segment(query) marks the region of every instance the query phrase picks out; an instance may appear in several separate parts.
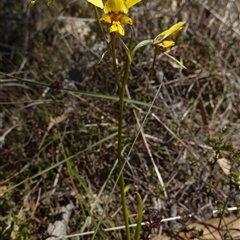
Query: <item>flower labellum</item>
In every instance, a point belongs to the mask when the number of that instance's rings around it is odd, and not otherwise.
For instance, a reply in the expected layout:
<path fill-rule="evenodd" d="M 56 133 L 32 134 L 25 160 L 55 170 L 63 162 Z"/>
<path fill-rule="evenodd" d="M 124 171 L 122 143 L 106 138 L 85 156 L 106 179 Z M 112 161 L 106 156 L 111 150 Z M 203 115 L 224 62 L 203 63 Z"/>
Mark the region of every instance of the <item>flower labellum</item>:
<path fill-rule="evenodd" d="M 169 48 L 175 45 L 175 42 L 173 41 L 168 41 L 166 40 L 162 42 L 158 44 L 157 43 L 158 48 L 163 52 L 167 52 L 165 51 L 169 50 Z"/>

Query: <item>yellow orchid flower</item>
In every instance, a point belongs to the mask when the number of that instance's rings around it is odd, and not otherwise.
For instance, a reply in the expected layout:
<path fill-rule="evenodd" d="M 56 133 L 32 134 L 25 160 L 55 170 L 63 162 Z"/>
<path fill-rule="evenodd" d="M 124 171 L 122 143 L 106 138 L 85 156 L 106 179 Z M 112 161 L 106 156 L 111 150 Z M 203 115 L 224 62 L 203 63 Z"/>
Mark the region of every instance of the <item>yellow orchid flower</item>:
<path fill-rule="evenodd" d="M 156 46 L 160 51 L 171 59 L 183 68 L 186 69 L 186 68 L 182 63 L 172 56 L 167 53 L 168 49 L 175 45 L 175 42 L 170 40 L 165 40 L 167 37 L 172 36 L 178 33 L 182 28 L 185 23 L 186 22 L 179 22 L 175 24 L 167 30 L 164 31 L 158 35 L 157 36 L 153 41 L 152 44 Z"/>
<path fill-rule="evenodd" d="M 180 31 L 185 23 L 186 22 L 179 22 L 175 24 L 167 30 L 164 31 L 158 35 L 157 36 L 154 40 L 154 45 L 156 45 L 162 52 L 166 52 L 171 47 L 175 45 L 175 43 L 176 42 L 172 41 L 165 40 L 167 37 L 175 35 Z"/>
<path fill-rule="evenodd" d="M 127 14 L 129 9 L 136 4 L 142 0 L 107 0 L 105 4 L 103 4 L 102 0 L 89 0 L 87 1 L 98 7 L 103 9 L 103 11 L 107 15 L 101 18 L 100 17 L 100 22 L 105 23 L 111 23 L 110 32 L 117 32 L 122 35 L 125 35 L 125 32 L 121 24 L 128 24 L 132 25 L 133 22 L 131 18 L 125 15 Z"/>

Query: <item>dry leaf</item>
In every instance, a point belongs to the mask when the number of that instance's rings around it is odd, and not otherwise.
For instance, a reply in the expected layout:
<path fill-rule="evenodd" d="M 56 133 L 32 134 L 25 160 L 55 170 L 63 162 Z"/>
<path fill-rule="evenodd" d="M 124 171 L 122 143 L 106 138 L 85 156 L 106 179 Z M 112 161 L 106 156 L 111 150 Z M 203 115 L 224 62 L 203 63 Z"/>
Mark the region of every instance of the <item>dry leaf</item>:
<path fill-rule="evenodd" d="M 4 195 L 3 194 L 7 188 L 7 186 L 5 185 L 1 186 L 0 187 L 0 197 Z"/>
<path fill-rule="evenodd" d="M 47 131 L 49 131 L 52 127 L 65 120 L 66 120 L 69 114 L 69 112 L 64 112 L 61 116 L 55 117 L 57 118 L 50 117 L 50 122 L 48 126 Z"/>
<path fill-rule="evenodd" d="M 230 162 L 225 158 L 219 158 L 217 161 L 219 165 L 223 171 L 226 175 L 229 175 L 231 167 Z"/>
<path fill-rule="evenodd" d="M 54 119 L 51 115 L 50 117 L 50 121 L 46 132 L 45 133 L 39 146 L 39 148 L 40 150 L 42 146 L 44 141 L 50 130 L 50 129 L 59 123 L 67 119 L 69 115 L 70 112 L 68 111 L 67 113 L 67 111 L 62 114 L 62 115 L 55 118 Z"/>
<path fill-rule="evenodd" d="M 171 6 L 172 12 L 176 12 L 178 8 L 178 2 L 175 0 L 173 0 Z"/>
<path fill-rule="evenodd" d="M 24 198 L 22 207 L 21 208 L 18 213 L 18 214 L 14 220 L 14 223 L 12 227 L 11 237 L 10 239 L 12 240 L 19 239 L 18 237 L 18 233 L 20 229 L 20 223 L 24 221 L 25 221 L 26 217 L 26 212 L 31 212 L 31 210 L 32 210 L 30 206 L 31 199 L 31 195 L 29 192 Z"/>
<path fill-rule="evenodd" d="M 188 240 L 189 239 L 197 239 L 212 240 L 233 239 L 240 239 L 240 218 L 232 218 L 228 217 L 230 218 L 223 218 L 222 220 L 219 218 L 215 218 L 205 222 L 206 223 L 198 223 L 190 224 L 186 227 L 189 229 L 194 229 L 200 231 L 202 231 L 202 236 L 198 238 L 191 238 L 192 234 L 190 233 L 193 231 L 189 231 L 189 233 L 182 232 L 177 235 L 182 239 Z M 176 239 L 166 236 L 156 236 L 151 239 L 152 240 L 171 240 Z M 219 223 L 221 223 L 220 228 L 219 227 Z M 232 238 L 229 237 L 231 236 Z"/>

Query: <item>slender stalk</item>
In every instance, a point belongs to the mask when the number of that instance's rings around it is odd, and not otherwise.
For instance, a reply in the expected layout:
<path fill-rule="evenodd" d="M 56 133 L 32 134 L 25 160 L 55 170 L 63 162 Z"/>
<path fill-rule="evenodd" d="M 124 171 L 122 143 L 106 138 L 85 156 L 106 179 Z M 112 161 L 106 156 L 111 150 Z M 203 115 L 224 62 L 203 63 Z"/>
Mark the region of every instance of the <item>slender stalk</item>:
<path fill-rule="evenodd" d="M 154 67 L 156 62 L 157 50 L 155 46 L 154 57 L 151 68 L 150 72 L 150 76 L 149 80 L 151 81 L 153 78 Z"/>
<path fill-rule="evenodd" d="M 100 22 L 100 19 L 98 11 L 96 6 L 94 6 L 94 9 L 95 13 L 99 28 L 100 28 L 101 34 L 104 39 L 106 42 L 107 44 L 108 42 L 104 33 L 102 26 Z"/>
<path fill-rule="evenodd" d="M 118 86 L 119 92 L 121 88 L 119 77 L 119 75 L 116 62 L 116 55 L 115 48 L 116 50 L 115 43 L 116 37 L 116 33 L 113 33 L 111 36 L 111 41 L 110 43 L 112 47 L 111 51 L 112 57 L 112 62 L 115 75 L 115 80 Z"/>
<path fill-rule="evenodd" d="M 111 38 L 111 42 L 110 42 L 112 49 L 111 47 L 112 61 L 113 67 L 115 74 L 115 79 L 118 86 L 119 96 L 119 109 L 118 130 L 118 141 L 117 150 L 118 166 L 119 182 L 118 182 L 120 189 L 121 197 L 121 201 L 123 209 L 124 219 L 126 230 L 126 232 L 127 240 L 130 240 L 130 231 L 128 218 L 128 214 L 125 195 L 124 190 L 125 185 L 124 182 L 124 176 L 122 168 L 123 168 L 122 149 L 122 128 L 123 122 L 124 106 L 124 102 L 125 88 L 127 84 L 128 77 L 128 73 L 130 66 L 131 63 L 128 57 L 127 60 L 125 67 L 124 74 L 121 84 L 119 79 L 119 75 L 116 62 L 116 51 L 115 53 L 116 46 L 115 48 L 116 33 L 112 33 Z"/>
<path fill-rule="evenodd" d="M 119 183 L 121 195 L 121 199 L 123 210 L 124 218 L 126 229 L 126 234 L 127 240 L 130 240 L 130 231 L 128 217 L 128 213 L 125 196 L 124 189 L 125 184 L 124 183 L 124 175 L 122 169 L 123 164 L 122 153 L 122 126 L 123 122 L 124 106 L 124 102 L 125 88 L 127 84 L 128 78 L 128 73 L 130 66 L 130 61 L 128 57 L 126 62 L 124 75 L 122 80 L 122 84 L 120 88 L 119 89 L 119 113 L 118 132 L 118 144 L 117 148 L 118 156 L 118 174 L 120 174 Z"/>

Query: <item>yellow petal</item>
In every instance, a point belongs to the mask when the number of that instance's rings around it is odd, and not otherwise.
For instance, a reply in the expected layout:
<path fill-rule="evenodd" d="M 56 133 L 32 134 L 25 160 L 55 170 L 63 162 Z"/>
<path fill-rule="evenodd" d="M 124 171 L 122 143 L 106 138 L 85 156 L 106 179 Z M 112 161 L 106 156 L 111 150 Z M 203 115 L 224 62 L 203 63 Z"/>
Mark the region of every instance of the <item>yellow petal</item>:
<path fill-rule="evenodd" d="M 103 8 L 103 4 L 102 0 L 86 0 L 97 7 L 101 8 L 102 10 Z"/>
<path fill-rule="evenodd" d="M 173 41 L 164 41 L 162 42 L 157 45 L 159 49 L 163 52 L 165 52 L 171 47 L 175 45 L 175 42 Z"/>
<path fill-rule="evenodd" d="M 179 22 L 177 23 L 167 30 L 159 34 L 158 36 L 162 38 L 163 39 L 167 38 L 169 36 L 177 34 L 182 28 L 182 26 L 186 23 L 184 22 Z"/>
<path fill-rule="evenodd" d="M 125 0 L 107 0 L 106 4 L 104 6 L 104 10 L 105 14 L 108 14 L 114 12 L 115 14 L 122 13 L 127 14 L 128 10 L 128 8 L 125 2 Z"/>
<path fill-rule="evenodd" d="M 120 20 L 121 23 L 128 24 L 132 25 L 133 23 L 132 19 L 129 17 L 125 15 L 123 15 Z"/>
<path fill-rule="evenodd" d="M 111 22 L 111 17 L 108 15 L 105 16 L 101 18 L 100 17 L 100 22 L 105 23 L 111 23 L 112 21 Z"/>
<path fill-rule="evenodd" d="M 125 32 L 120 22 L 113 22 L 113 23 L 110 28 L 110 33 L 115 32 L 117 32 L 123 36 L 125 35 Z"/>
<path fill-rule="evenodd" d="M 126 5 L 128 9 L 135 5 L 136 4 L 142 0 L 126 0 Z"/>

